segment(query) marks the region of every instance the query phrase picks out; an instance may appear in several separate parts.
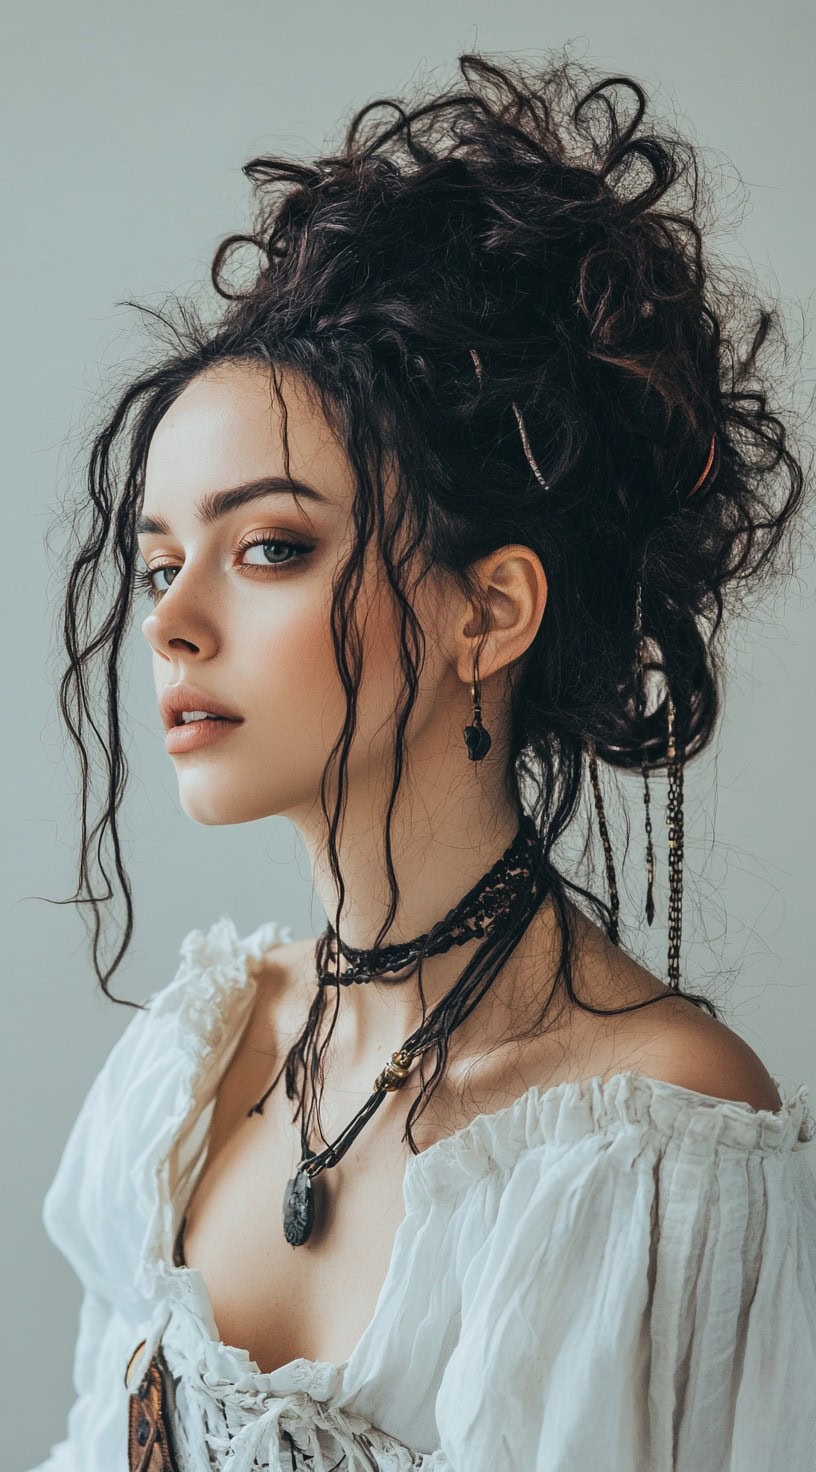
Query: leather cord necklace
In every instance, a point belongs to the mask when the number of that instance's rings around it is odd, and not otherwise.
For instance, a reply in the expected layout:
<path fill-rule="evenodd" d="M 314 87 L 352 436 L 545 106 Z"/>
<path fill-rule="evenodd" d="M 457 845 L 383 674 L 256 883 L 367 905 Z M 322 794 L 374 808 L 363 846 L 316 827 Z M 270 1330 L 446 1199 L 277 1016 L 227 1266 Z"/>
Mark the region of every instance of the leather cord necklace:
<path fill-rule="evenodd" d="M 385 980 L 384 973 L 397 972 L 421 956 L 437 954 L 481 936 L 490 935 L 497 924 L 505 921 L 529 891 L 532 862 L 539 842 L 533 818 L 524 813 L 512 843 L 484 875 L 432 930 L 410 941 L 374 948 L 354 948 L 342 942 L 330 923 L 321 939 L 327 939 L 335 968 L 339 967 L 338 949 L 349 965 L 345 972 L 318 968 L 317 985 L 361 983 L 376 979 Z M 314 1179 L 324 1170 L 338 1163 L 389 1092 L 399 1089 L 407 1078 L 416 1059 L 439 1040 L 437 1028 L 423 1024 L 393 1054 L 373 1083 L 373 1093 L 336 1140 L 319 1152 L 311 1150 L 306 1135 L 304 1110 L 301 1125 L 301 1158 L 294 1176 L 287 1182 L 283 1202 L 283 1227 L 286 1241 L 295 1247 L 307 1242 L 315 1221 Z M 260 1114 L 274 1083 L 248 1112 Z"/>

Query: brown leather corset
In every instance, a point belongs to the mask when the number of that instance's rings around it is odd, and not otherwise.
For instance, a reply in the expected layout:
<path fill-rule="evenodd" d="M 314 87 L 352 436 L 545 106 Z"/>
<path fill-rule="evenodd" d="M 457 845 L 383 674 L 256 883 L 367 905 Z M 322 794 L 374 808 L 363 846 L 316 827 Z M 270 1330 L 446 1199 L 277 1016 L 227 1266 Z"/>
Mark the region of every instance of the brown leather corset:
<path fill-rule="evenodd" d="M 138 1386 L 132 1389 L 128 1404 L 128 1444 L 129 1472 L 180 1472 L 169 1429 L 169 1372 L 159 1345 Z M 184 1266 L 183 1238 L 186 1221 L 186 1213 L 182 1218 L 174 1246 L 173 1261 L 176 1266 Z M 131 1390 L 131 1367 L 147 1341 L 143 1340 L 133 1352 L 125 1374 L 125 1385 Z"/>
<path fill-rule="evenodd" d="M 125 1374 L 125 1383 L 130 1392 L 128 1404 L 128 1472 L 179 1472 L 167 1422 L 169 1372 L 159 1345 L 138 1385 L 131 1389 L 131 1369 L 146 1341 L 143 1340 L 133 1352 Z"/>

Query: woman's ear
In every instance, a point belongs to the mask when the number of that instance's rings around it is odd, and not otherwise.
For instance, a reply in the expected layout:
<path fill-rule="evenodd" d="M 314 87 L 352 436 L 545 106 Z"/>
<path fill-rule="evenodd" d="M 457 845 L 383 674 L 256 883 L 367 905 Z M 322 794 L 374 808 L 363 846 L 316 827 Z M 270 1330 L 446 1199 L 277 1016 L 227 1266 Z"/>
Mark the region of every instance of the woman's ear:
<path fill-rule="evenodd" d="M 471 601 L 466 609 L 457 634 L 457 672 L 464 681 L 472 680 L 475 649 L 479 648 L 478 662 L 480 679 L 485 680 L 520 658 L 532 643 L 541 623 L 548 595 L 547 577 L 539 556 L 525 544 L 510 544 L 488 554 L 471 564 L 471 570 L 481 586 L 481 603 L 489 620 L 488 628 L 484 628 L 483 617 Z"/>

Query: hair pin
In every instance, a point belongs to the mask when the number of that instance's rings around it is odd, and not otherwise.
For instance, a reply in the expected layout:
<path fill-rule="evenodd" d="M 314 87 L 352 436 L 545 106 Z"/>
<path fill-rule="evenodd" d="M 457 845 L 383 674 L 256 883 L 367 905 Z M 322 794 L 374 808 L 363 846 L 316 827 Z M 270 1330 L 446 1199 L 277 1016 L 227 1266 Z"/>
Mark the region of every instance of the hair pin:
<path fill-rule="evenodd" d="M 533 454 L 522 414 L 514 400 L 512 406 L 518 425 L 526 458 L 537 479 L 544 489 L 550 490 L 550 484 L 543 476 Z M 712 436 L 706 463 L 702 472 L 696 483 L 687 494 L 690 498 L 702 487 L 709 475 L 714 459 L 717 446 L 716 432 Z M 480 388 L 484 380 L 484 369 L 479 355 L 475 347 L 468 349 L 473 360 Z"/>
<path fill-rule="evenodd" d="M 523 417 L 515 401 L 513 401 L 512 406 L 517 421 L 526 458 L 538 481 L 544 489 L 549 490 L 550 485 L 543 476 L 532 452 Z M 484 377 L 482 364 L 479 355 L 473 347 L 469 350 L 474 363 L 480 387 Z"/>
<path fill-rule="evenodd" d="M 689 497 L 693 495 L 702 487 L 708 476 L 714 459 L 717 440 L 715 433 L 712 437 L 706 463 L 703 471 L 695 484 L 687 494 Z"/>

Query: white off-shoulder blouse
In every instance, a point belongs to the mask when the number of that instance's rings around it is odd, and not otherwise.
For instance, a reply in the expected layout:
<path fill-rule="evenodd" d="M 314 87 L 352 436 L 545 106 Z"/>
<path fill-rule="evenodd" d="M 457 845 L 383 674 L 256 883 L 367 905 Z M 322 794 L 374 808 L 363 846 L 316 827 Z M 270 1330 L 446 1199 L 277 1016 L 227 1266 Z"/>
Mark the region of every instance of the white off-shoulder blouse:
<path fill-rule="evenodd" d="M 44 1204 L 45 1229 L 81 1279 L 84 1291 L 74 1363 L 76 1396 L 66 1434 L 36 1472 L 127 1472 L 127 1363 L 143 1340 L 142 1366 L 160 1343 L 176 1392 L 170 1427 L 184 1472 L 332 1472 L 734 1472 L 816 1472 L 816 1182 L 805 1146 L 816 1132 L 804 1083 L 773 1113 L 631 1073 L 530 1089 L 505 1109 L 483 1115 L 408 1160 L 403 1184 L 405 1210 L 373 1317 L 348 1361 L 333 1364 L 299 1358 L 265 1375 L 243 1349 L 220 1343 L 205 1285 L 197 1270 L 174 1264 L 175 1235 L 204 1157 L 215 1092 L 250 1014 L 260 958 L 292 934 L 273 920 L 242 939 L 227 915 L 205 932 L 195 929 L 182 940 L 178 972 L 129 1023 L 86 1096 Z"/>

